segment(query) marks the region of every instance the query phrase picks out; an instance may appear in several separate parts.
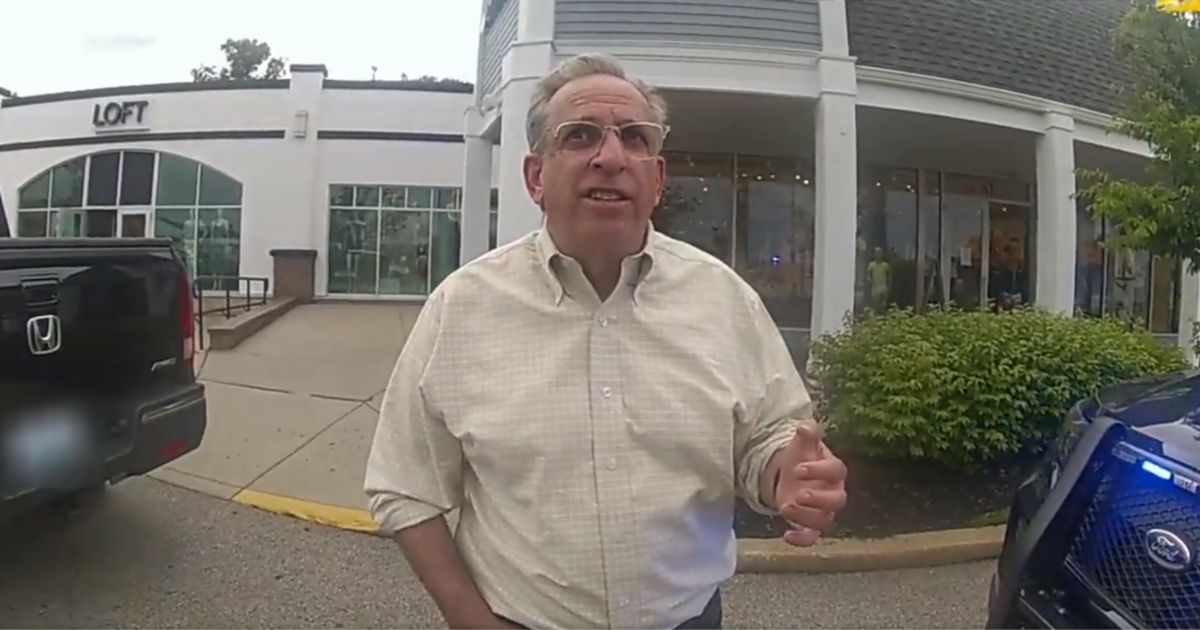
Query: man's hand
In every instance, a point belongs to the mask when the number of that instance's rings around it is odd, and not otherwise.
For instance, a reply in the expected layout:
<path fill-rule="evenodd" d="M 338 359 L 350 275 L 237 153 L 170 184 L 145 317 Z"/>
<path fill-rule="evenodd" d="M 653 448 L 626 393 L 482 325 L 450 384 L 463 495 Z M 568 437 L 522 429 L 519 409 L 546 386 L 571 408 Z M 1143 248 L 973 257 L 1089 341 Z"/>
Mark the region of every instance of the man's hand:
<path fill-rule="evenodd" d="M 809 546 L 815 543 L 821 533 L 831 526 L 835 516 L 846 504 L 845 484 L 847 469 L 843 462 L 829 451 L 822 442 L 820 429 L 813 421 L 805 421 L 799 425 L 792 440 L 775 455 L 778 461 L 778 480 L 775 486 L 775 505 L 792 528 L 783 535 L 785 542 L 797 546 Z"/>

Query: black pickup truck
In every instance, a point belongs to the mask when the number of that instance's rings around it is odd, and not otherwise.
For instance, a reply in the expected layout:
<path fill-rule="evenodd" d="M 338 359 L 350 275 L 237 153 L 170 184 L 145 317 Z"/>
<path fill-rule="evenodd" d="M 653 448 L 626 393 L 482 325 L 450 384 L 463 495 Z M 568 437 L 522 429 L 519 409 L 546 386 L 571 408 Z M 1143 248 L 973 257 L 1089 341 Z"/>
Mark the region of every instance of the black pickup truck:
<path fill-rule="evenodd" d="M 0 524 L 37 505 L 72 496 L 151 471 L 199 447 L 208 422 L 205 389 L 194 377 L 194 328 L 192 295 L 185 269 L 168 241 L 144 239 L 25 239 L 0 237 Z M 0 213 L 0 233 L 7 232 L 4 215 Z"/>

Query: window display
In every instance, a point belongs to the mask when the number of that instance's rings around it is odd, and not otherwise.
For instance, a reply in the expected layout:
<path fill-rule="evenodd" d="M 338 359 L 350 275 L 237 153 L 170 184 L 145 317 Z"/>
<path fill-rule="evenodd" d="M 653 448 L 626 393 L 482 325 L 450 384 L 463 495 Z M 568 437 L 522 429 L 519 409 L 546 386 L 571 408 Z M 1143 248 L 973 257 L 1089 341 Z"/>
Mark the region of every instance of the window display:
<path fill-rule="evenodd" d="M 425 296 L 458 266 L 460 244 L 461 194 L 459 188 L 392 185 L 340 185 L 330 185 L 330 223 L 328 245 L 328 292 L 334 294 L 406 296 Z"/>
<path fill-rule="evenodd" d="M 19 190 L 18 226 L 20 236 L 57 237 L 153 237 L 169 239 L 184 262 L 188 272 L 202 289 L 236 288 L 240 265 L 242 184 L 214 168 L 175 154 L 146 151 L 125 150 L 99 152 L 63 163 L 35 177 Z"/>

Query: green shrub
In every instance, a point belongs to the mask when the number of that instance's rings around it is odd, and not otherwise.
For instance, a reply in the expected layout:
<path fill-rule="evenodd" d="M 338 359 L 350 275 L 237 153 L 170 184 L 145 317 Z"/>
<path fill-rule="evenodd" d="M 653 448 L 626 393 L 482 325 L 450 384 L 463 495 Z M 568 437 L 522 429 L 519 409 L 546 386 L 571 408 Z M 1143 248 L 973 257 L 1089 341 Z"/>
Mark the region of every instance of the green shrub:
<path fill-rule="evenodd" d="M 1074 402 L 1111 382 L 1187 368 L 1180 350 L 1141 331 L 1133 331 L 1119 320 L 1059 316 L 1037 309 L 1020 309 L 1002 314 L 982 311 L 936 310 L 918 315 L 907 309 L 863 318 L 813 343 L 811 376 L 818 411 L 831 422 L 830 439 L 845 449 L 866 455 L 920 459 L 964 469 L 1041 449 L 1058 431 L 1064 414 Z"/>

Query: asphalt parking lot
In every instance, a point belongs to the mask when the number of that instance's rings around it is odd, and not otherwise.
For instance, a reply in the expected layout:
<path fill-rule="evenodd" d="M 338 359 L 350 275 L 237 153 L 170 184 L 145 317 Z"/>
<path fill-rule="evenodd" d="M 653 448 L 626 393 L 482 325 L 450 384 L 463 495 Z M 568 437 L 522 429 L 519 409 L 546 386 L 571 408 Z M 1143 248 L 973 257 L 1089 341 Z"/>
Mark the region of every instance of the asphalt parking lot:
<path fill-rule="evenodd" d="M 336 530 L 262 512 L 144 477 L 123 482 L 72 518 L 41 511 L 0 533 L 0 627 L 316 628 L 321 627 L 445 627 L 393 543 L 377 537 Z M 726 627 L 799 627 L 822 628 L 871 627 L 954 628 L 982 626 L 990 562 L 931 569 L 819 576 L 791 575 L 740 575 L 725 587 Z"/>

